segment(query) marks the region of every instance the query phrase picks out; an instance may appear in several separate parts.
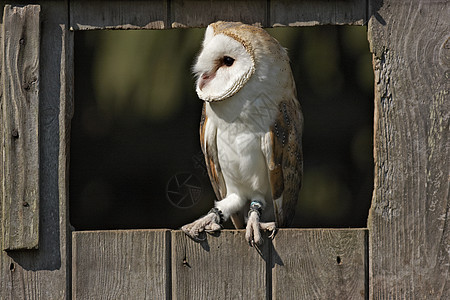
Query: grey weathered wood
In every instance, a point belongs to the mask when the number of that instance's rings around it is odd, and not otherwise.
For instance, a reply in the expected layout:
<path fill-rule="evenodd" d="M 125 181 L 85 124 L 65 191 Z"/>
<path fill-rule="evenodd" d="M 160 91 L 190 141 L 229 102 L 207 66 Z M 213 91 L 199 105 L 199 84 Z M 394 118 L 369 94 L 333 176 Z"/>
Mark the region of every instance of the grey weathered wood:
<path fill-rule="evenodd" d="M 115 1 L 82 1 L 70 0 L 70 25 L 72 30 L 107 29 L 111 28 L 118 29 L 161 29 L 169 27 L 168 20 L 168 0 L 146 1 L 127 1 L 123 0 Z"/>
<path fill-rule="evenodd" d="M 244 238 L 244 230 L 224 230 L 217 236 L 207 236 L 206 241 L 199 244 L 193 241 L 180 231 L 158 230 L 136 230 L 73 232 L 73 295 L 75 299 L 161 299 L 165 298 L 182 299 L 261 299 L 273 297 L 277 299 L 363 299 L 367 297 L 367 230 L 363 229 L 326 230 L 320 229 L 309 230 L 291 229 L 281 229 L 275 239 L 274 246 L 267 239 L 259 252 L 248 245 Z"/>
<path fill-rule="evenodd" d="M 171 239 L 169 230 L 131 230 L 126 231 L 107 231 L 73 232 L 73 263 L 72 267 L 73 281 L 73 299 L 165 299 L 170 298 L 171 269 L 170 264 L 170 247 Z"/>
<path fill-rule="evenodd" d="M 3 135 L 4 151 L 4 171 L 2 181 L 4 192 L 2 202 L 3 249 L 7 250 L 26 249 L 38 248 L 39 238 L 39 83 L 40 26 L 40 7 L 36 5 L 30 5 L 23 7 L 13 7 L 6 4 L 3 15 L 2 72 Z"/>
<path fill-rule="evenodd" d="M 270 286 L 266 277 L 266 265 L 269 260 L 267 242 L 262 246 L 260 254 L 255 248 L 251 248 L 245 240 L 243 230 L 223 230 L 218 237 L 208 236 L 206 241 L 200 244 L 193 241 L 180 231 L 172 231 L 172 275 L 173 279 L 172 294 L 172 299 L 264 299 L 269 292 Z"/>
<path fill-rule="evenodd" d="M 70 0 L 70 25 L 73 30 L 108 29 L 156 29 L 186 27 L 204 27 L 211 23 L 219 20 L 236 21 L 267 27 L 284 25 L 289 26 L 306 26 L 322 24 L 340 25 L 344 24 L 363 25 L 367 19 L 367 1 L 354 0 L 348 1 L 335 0 L 331 1 L 285 1 L 279 0 L 269 1 L 265 0 L 235 1 L 184 0 L 134 1 L 119 0 L 109 1 L 102 1 Z"/>
<path fill-rule="evenodd" d="M 272 250 L 273 266 L 273 299 L 364 299 L 369 295 L 366 284 L 367 274 L 367 255 L 368 251 L 366 241 L 367 229 L 281 229 L 274 240 L 274 246 Z"/>
<path fill-rule="evenodd" d="M 219 20 L 234 21 L 240 21 L 244 23 L 263 26 L 267 26 L 267 1 L 229 1 L 231 0 L 219 1 L 197 0 L 196 1 L 188 0 L 175 0 L 171 2 L 171 8 L 170 10 L 172 26 L 175 27 L 205 27 L 211 23 Z"/>
<path fill-rule="evenodd" d="M 370 274 L 371 298 L 376 299 L 450 299 L 450 280 L 449 275 L 450 257 L 449 186 L 450 162 L 449 143 L 450 101 L 449 97 L 450 79 L 450 43 L 449 39 L 450 17 L 450 3 L 446 1 L 412 1 L 404 2 L 386 0 L 371 2 L 375 8 L 368 29 L 369 39 L 374 58 L 375 80 L 375 137 L 374 141 L 375 171 L 375 188 L 369 217 L 371 270 Z"/>
<path fill-rule="evenodd" d="M 72 49 L 73 34 L 67 31 L 69 12 L 74 30 L 100 28 L 158 28 L 204 26 L 213 19 L 237 18 L 248 23 L 259 23 L 263 25 L 362 24 L 366 2 L 370 3 L 369 39 L 374 58 L 376 78 L 375 101 L 375 189 L 369 224 L 370 260 L 370 299 L 450 299 L 449 269 L 450 261 L 448 247 L 450 243 L 449 217 L 449 103 L 448 98 L 450 66 L 449 53 L 449 1 L 363 1 L 360 7 L 355 1 L 293 1 L 289 3 L 274 0 L 233 3 L 231 7 L 248 7 L 231 12 L 221 2 L 197 1 L 141 1 L 137 4 L 131 1 L 80 2 L 72 0 L 70 12 L 66 1 L 40 1 L 42 21 L 39 82 L 40 166 L 41 235 L 38 250 L 0 252 L 0 299 L 71 299 L 68 263 L 71 254 L 67 239 L 68 227 L 66 211 L 70 122 L 73 106 L 71 99 Z M 275 297 L 288 297 L 290 292 L 312 291 L 318 295 L 325 292 L 337 297 L 338 291 L 317 288 L 321 278 L 310 282 L 310 286 L 300 290 L 302 283 L 289 285 L 307 270 L 312 278 L 318 274 L 310 269 L 312 263 L 326 276 L 324 269 L 336 275 L 330 281 L 343 279 L 344 286 L 356 296 L 361 295 L 361 280 L 352 280 L 361 269 L 338 273 L 347 266 L 348 253 L 361 253 L 362 246 L 340 255 L 342 265 L 337 265 L 337 254 L 329 258 L 328 254 L 354 242 L 339 244 L 339 234 L 321 230 L 292 232 L 281 230 L 274 243 L 274 248 L 264 248 L 263 259 L 246 245 L 241 231 L 226 231 L 218 238 L 208 237 L 209 252 L 177 232 L 173 233 L 173 298 L 209 295 L 221 298 L 270 297 L 272 280 Z M 2 101 L 2 148 L 6 148 L 6 114 L 4 82 L 11 80 L 1 71 Z M 315 248 L 322 258 L 319 262 L 315 256 L 309 263 L 298 259 Z M 304 241 L 297 253 L 287 246 L 297 234 L 297 241 Z M 7 48 L 7 28 L 2 25 L 2 52 Z M 2 53 L 1 63 L 4 71 L 7 62 L 6 53 Z M 2 181 L 7 175 L 4 164 L 1 169 Z M 306 267 L 292 273 L 287 269 L 298 270 L 301 263 Z M 248 291 L 247 286 L 257 287 L 257 291 Z M 274 264 L 273 273 L 265 273 Z M 353 266 L 362 264 L 359 258 Z M 12 161 L 7 158 L 3 162 L 8 164 Z"/>
<path fill-rule="evenodd" d="M 328 25 L 363 25 L 366 21 L 366 1 L 356 0 L 344 1 L 340 0 L 326 1 L 301 1 L 279 0 L 270 0 L 270 22 L 269 26 L 297 26 Z"/>
<path fill-rule="evenodd" d="M 66 195 L 67 190 L 65 183 L 68 177 L 67 162 L 67 117 L 71 115 L 71 111 L 72 55 L 73 33 L 68 31 L 68 7 L 66 1 L 39 1 L 40 7 L 41 31 L 40 60 L 39 117 L 40 121 L 39 136 L 40 144 L 39 148 L 40 156 L 39 172 L 40 178 L 40 220 L 39 249 L 23 251 L 0 251 L 0 299 L 70 299 L 70 283 L 69 266 L 71 248 L 67 246 L 70 241 L 65 237 L 69 231 L 68 225 Z"/>
<path fill-rule="evenodd" d="M 3 119 L 3 97 L 2 99 L 3 92 L 3 88 L 1 83 L 2 81 L 2 75 L 0 72 L 0 216 L 4 215 L 3 214 L 3 188 L 4 169 L 3 167 L 4 147 L 3 128 L 4 130 Z M 0 46 L 3 42 L 3 14 L 1 14 L 0 19 L 1 20 L 0 25 Z M 2 223 L 0 220 L 0 247 L 3 243 L 3 232 Z M 3 47 L 0 47 L 0 70 L 2 69 L 3 63 Z M 2 7 L 4 6 L 0 6 L 0 12 L 2 12 Z M 0 262 L 0 268 L 1 264 Z M 0 273 L 1 276 L 1 270 Z"/>

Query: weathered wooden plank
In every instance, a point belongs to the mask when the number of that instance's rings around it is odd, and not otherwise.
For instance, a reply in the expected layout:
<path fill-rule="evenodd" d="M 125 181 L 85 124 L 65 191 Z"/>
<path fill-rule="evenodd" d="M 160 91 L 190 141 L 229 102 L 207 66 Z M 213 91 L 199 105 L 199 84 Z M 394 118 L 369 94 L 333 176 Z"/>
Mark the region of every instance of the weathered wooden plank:
<path fill-rule="evenodd" d="M 267 27 L 276 26 L 305 26 L 329 24 L 336 25 L 348 24 L 359 25 L 365 24 L 367 17 L 367 8 L 366 1 L 353 0 L 349 1 L 338 0 L 330 1 L 296 1 L 276 0 L 272 1 L 262 0 L 238 1 L 181 0 L 135 1 L 118 0 L 112 1 L 100 1 L 70 0 L 70 25 L 73 30 L 106 29 L 156 29 L 186 27 L 204 27 L 211 23 L 219 20 L 236 21 Z"/>
<path fill-rule="evenodd" d="M 270 0 L 270 26 L 301 26 L 324 25 L 363 25 L 366 21 L 366 1 L 356 0 L 345 1 L 341 0 L 325 1 L 301 1 L 279 0 Z"/>
<path fill-rule="evenodd" d="M 2 88 L 3 119 L 4 167 L 3 188 L 4 188 L 2 213 L 3 241 L 2 249 L 6 250 L 27 249 L 34 249 L 38 247 L 39 239 L 39 81 L 40 27 L 40 5 L 30 5 L 23 7 L 13 7 L 7 4 L 4 9 L 3 22 L 3 35 Z"/>
<path fill-rule="evenodd" d="M 3 131 L 4 127 L 3 118 L 3 85 L 1 84 L 2 80 L 2 75 L 0 72 L 0 216 L 3 216 L 3 186 L 4 170 L 3 166 L 4 148 L 4 142 Z M 3 14 L 1 14 L 0 19 L 1 20 L 0 25 L 0 46 L 3 42 Z M 4 245 L 3 244 L 3 226 L 1 221 L 0 224 L 0 246 Z M 3 47 L 0 47 L 0 70 L 2 69 L 3 63 Z M 3 5 L 0 8 L 0 12 L 2 11 Z M 0 259 L 0 268 L 1 266 L 1 257 Z M 0 275 L 1 277 L 1 270 Z"/>
<path fill-rule="evenodd" d="M 66 1 L 40 1 L 41 14 L 40 75 L 39 102 L 40 133 L 40 163 L 39 167 L 40 177 L 40 222 L 39 249 L 28 251 L 0 251 L 0 299 L 70 299 L 69 263 L 71 248 L 66 245 L 71 242 L 66 237 L 68 230 L 67 207 L 65 183 L 67 176 L 67 154 L 65 150 L 67 129 L 67 117 L 71 108 L 72 56 L 73 33 L 68 31 L 68 7 Z"/>
<path fill-rule="evenodd" d="M 168 0 L 148 1 L 128 1 L 124 0 L 114 1 L 82 1 L 70 0 L 70 22 L 71 30 L 108 29 L 162 29 L 168 27 Z"/>
<path fill-rule="evenodd" d="M 368 290 L 366 284 L 367 274 L 367 229 L 281 229 L 273 242 L 274 246 L 272 250 L 273 280 L 273 299 L 365 299 L 368 295 Z"/>
<path fill-rule="evenodd" d="M 172 299 L 263 299 L 270 294 L 270 278 L 267 283 L 266 268 L 268 261 L 268 241 L 263 245 L 260 252 L 249 246 L 244 237 L 244 230 L 223 230 L 218 237 L 208 236 L 206 241 L 200 244 L 193 241 L 180 231 L 172 231 L 172 276 L 173 280 Z"/>
<path fill-rule="evenodd" d="M 449 99 L 450 51 L 449 31 L 450 25 L 450 3 L 446 1 L 414 1 L 404 2 L 386 0 L 382 1 L 371 1 L 373 16 L 369 22 L 368 35 L 374 58 L 375 82 L 375 145 L 374 149 L 375 163 L 375 185 L 373 201 L 369 216 L 371 272 L 371 299 L 450 299 L 450 280 L 449 276 L 450 256 L 450 213 L 449 186 L 450 160 L 449 145 L 450 103 Z"/>
<path fill-rule="evenodd" d="M 126 230 L 121 231 L 107 231 L 73 232 L 73 262 L 72 266 L 73 294 L 73 299 L 166 299 L 170 297 L 170 282 L 171 278 L 170 257 L 170 247 L 171 239 L 169 230 Z"/>
<path fill-rule="evenodd" d="M 261 26 L 267 26 L 267 2 L 258 0 L 244 1 L 231 1 L 187 0 L 172 0 L 170 12 L 171 17 L 172 27 L 205 27 L 211 23 L 219 20 L 234 21 L 238 21 L 249 24 L 253 24 Z"/>

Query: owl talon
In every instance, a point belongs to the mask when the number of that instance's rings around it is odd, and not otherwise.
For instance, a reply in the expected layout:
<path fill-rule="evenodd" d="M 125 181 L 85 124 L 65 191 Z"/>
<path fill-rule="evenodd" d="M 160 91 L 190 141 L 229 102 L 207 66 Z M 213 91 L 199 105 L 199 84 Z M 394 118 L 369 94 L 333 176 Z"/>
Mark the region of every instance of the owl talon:
<path fill-rule="evenodd" d="M 260 230 L 259 215 L 256 211 L 249 213 L 249 218 L 247 222 L 245 237 L 245 238 L 249 244 L 250 247 L 254 247 L 262 244 L 262 240 Z"/>
<path fill-rule="evenodd" d="M 208 233 L 220 231 L 222 228 L 222 226 L 216 223 L 212 223 L 214 224 L 210 224 L 205 227 L 205 232 L 209 232 Z"/>
<path fill-rule="evenodd" d="M 275 229 L 271 230 L 271 233 L 268 237 L 268 238 L 273 240 L 274 239 L 277 232 L 277 231 L 276 227 Z"/>
<path fill-rule="evenodd" d="M 247 223 L 245 238 L 251 247 L 260 246 L 263 242 L 261 235 L 260 230 L 266 230 L 272 232 L 269 236 L 270 240 L 274 238 L 276 233 L 276 227 L 275 222 L 259 222 L 259 216 L 257 212 L 252 212 L 249 216 Z"/>
<path fill-rule="evenodd" d="M 215 213 L 208 213 L 207 215 L 189 224 L 182 226 L 181 229 L 184 233 L 192 239 L 197 242 L 201 242 L 206 240 L 206 236 L 204 237 L 199 237 L 206 232 L 214 232 L 219 231 L 222 227 L 217 222 L 217 217 Z"/>
<path fill-rule="evenodd" d="M 277 232 L 277 230 L 275 222 L 268 222 L 266 223 L 259 223 L 260 228 L 261 230 L 265 230 L 270 232 L 270 235 L 267 237 L 273 240 Z"/>

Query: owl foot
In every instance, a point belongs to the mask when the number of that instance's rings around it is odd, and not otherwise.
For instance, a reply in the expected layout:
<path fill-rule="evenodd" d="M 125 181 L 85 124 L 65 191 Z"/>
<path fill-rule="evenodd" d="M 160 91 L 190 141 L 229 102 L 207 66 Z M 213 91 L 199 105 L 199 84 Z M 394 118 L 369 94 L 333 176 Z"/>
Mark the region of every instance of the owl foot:
<path fill-rule="evenodd" d="M 182 226 L 181 229 L 184 233 L 192 239 L 197 242 L 201 242 L 206 240 L 206 235 L 205 237 L 204 232 L 214 232 L 218 231 L 222 229 L 220 216 L 215 212 L 210 211 L 207 215 L 189 224 Z"/>
<path fill-rule="evenodd" d="M 272 232 L 269 236 L 270 240 L 274 238 L 276 231 L 276 226 L 275 222 L 259 222 L 259 216 L 257 212 L 252 212 L 249 214 L 249 218 L 247 222 L 245 237 L 250 246 L 252 247 L 261 245 L 263 242 L 260 230 L 266 230 Z"/>

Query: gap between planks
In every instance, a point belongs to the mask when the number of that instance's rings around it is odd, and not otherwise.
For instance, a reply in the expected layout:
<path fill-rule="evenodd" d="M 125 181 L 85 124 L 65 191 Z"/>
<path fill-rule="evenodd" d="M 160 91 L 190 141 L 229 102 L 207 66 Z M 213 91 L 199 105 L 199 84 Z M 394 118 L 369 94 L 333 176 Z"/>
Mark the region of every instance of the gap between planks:
<path fill-rule="evenodd" d="M 156 298 L 175 299 L 229 299 L 244 298 L 248 299 L 325 298 L 366 299 L 368 294 L 367 287 L 367 229 L 280 229 L 273 242 L 267 241 L 257 251 L 249 246 L 245 240 L 243 230 L 223 230 L 216 236 L 208 235 L 204 243 L 197 243 L 188 238 L 182 231 L 160 229 L 156 230 L 125 230 L 73 232 L 73 299 L 97 298 L 121 298 L 125 296 L 142 299 Z"/>

